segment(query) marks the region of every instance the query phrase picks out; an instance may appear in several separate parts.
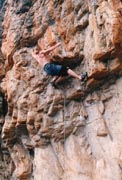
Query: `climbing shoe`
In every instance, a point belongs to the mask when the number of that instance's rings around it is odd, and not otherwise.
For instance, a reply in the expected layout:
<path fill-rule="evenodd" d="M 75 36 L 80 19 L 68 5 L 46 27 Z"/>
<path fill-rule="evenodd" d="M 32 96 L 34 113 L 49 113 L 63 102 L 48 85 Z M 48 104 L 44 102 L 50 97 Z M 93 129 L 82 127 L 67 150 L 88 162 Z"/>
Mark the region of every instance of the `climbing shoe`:
<path fill-rule="evenodd" d="M 88 77 L 88 73 L 86 72 L 81 75 L 81 80 L 82 82 L 86 81 Z"/>

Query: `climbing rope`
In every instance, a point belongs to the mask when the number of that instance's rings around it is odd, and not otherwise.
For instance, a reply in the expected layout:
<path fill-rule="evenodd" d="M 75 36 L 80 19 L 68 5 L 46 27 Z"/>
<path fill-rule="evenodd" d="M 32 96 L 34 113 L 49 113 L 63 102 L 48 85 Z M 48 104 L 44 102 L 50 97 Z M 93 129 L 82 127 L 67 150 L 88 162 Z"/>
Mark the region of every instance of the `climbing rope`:
<path fill-rule="evenodd" d="M 64 149 L 65 151 L 65 147 L 66 135 L 66 123 L 65 119 L 66 105 L 66 95 L 63 87 L 60 89 L 62 90 L 63 100 L 63 116 L 64 128 L 63 133 L 64 131 L 64 140 L 63 138 L 64 142 Z M 65 172 L 65 159 L 64 157 L 64 162 L 62 167 L 62 163 L 61 163 L 57 153 L 55 149 L 53 148 L 53 144 L 51 140 L 51 143 L 52 149 L 57 159 L 57 160 L 61 167 L 64 172 Z M 65 158 L 65 155 L 64 156 Z"/>
<path fill-rule="evenodd" d="M 64 127 L 64 131 L 63 129 L 64 133 L 64 140 L 63 138 L 64 142 L 64 153 L 65 153 L 65 149 L 66 135 L 66 123 L 65 119 L 66 105 L 66 96 L 64 88 L 62 86 L 61 90 L 62 88 L 63 100 L 63 117 Z M 64 155 L 64 170 L 65 168 L 65 154 Z"/>
<path fill-rule="evenodd" d="M 66 123 L 65 119 L 66 105 L 66 95 L 64 89 L 65 88 L 62 88 L 63 92 L 63 115 L 64 129 L 64 148 L 65 150 L 65 146 L 66 134 Z"/>

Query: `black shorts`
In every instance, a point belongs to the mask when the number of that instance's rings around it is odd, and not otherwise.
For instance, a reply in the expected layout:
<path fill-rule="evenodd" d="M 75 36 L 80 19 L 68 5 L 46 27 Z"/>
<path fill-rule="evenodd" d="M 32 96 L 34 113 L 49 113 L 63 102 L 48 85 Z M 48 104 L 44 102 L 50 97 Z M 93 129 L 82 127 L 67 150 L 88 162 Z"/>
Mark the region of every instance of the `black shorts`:
<path fill-rule="evenodd" d="M 66 76 L 69 74 L 67 72 L 69 68 L 68 67 L 64 67 L 64 66 L 52 63 L 47 63 L 46 65 L 45 63 L 44 70 L 48 75 L 55 76 Z"/>

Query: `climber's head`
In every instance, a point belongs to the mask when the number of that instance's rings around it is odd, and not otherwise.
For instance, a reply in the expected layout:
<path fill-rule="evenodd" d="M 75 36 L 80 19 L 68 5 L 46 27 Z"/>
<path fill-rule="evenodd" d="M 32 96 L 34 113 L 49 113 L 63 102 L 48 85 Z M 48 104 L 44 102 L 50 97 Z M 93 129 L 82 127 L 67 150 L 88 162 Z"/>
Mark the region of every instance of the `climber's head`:
<path fill-rule="evenodd" d="M 40 50 L 40 49 L 37 45 L 36 48 L 35 46 L 33 50 L 34 54 L 39 54 Z"/>

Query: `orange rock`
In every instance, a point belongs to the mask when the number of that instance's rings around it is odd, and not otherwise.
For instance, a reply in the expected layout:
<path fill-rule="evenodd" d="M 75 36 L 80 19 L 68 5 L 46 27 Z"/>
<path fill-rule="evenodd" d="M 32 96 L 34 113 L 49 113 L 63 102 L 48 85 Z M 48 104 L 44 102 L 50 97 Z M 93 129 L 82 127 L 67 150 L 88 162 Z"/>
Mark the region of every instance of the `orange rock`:
<path fill-rule="evenodd" d="M 68 0 L 42 1 L 33 1 L 32 6 L 29 0 L 19 2 L 11 0 L 6 5 L 3 26 L 3 34 L 1 48 L 3 55 L 2 59 L 0 53 L 0 81 L 0 90 L 7 97 L 8 109 L 7 115 L 0 120 L 4 124 L 2 128 L 2 137 L 7 143 L 6 145 L 10 153 L 15 166 L 14 171 L 15 179 L 24 180 L 22 179 L 48 180 L 46 179 L 56 180 L 60 178 L 74 180 L 85 179 L 89 180 L 93 179 L 100 180 L 106 179 L 109 180 L 113 179 L 113 171 L 115 179 L 121 179 L 121 172 L 118 163 L 121 159 L 121 147 L 122 125 L 121 120 L 122 114 L 121 110 L 122 104 L 121 87 L 122 81 L 120 76 L 122 72 L 121 54 L 122 34 L 122 8 L 121 1 L 117 0 L 111 0 L 107 1 L 103 0 L 75 1 Z M 79 79 L 67 78 L 59 84 L 57 89 L 53 88 L 50 83 L 52 77 L 46 75 L 42 69 L 32 56 L 31 51 L 38 44 L 42 50 L 60 41 L 61 43 L 60 48 L 54 51 L 51 56 L 52 59 L 72 68 L 79 75 L 87 70 L 89 78 L 87 82 L 81 83 Z M 32 170 L 32 163 L 34 168 Z"/>

